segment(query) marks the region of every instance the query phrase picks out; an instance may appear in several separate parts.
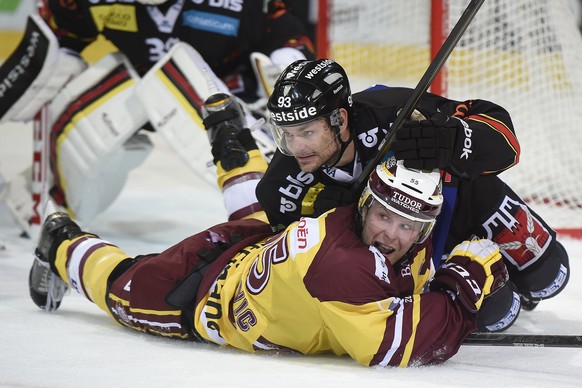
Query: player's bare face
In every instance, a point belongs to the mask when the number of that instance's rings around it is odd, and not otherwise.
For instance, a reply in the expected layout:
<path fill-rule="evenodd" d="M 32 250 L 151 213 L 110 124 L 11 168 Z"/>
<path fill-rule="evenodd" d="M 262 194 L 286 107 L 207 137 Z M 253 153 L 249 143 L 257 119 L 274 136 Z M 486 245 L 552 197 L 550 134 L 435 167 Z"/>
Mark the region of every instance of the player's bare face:
<path fill-rule="evenodd" d="M 422 229 L 422 223 L 410 220 L 395 213 L 387 209 L 375 200 L 363 215 L 363 222 L 362 239 L 365 244 L 373 246 L 380 251 L 389 262 L 393 264 L 403 257 L 417 240 Z"/>
<path fill-rule="evenodd" d="M 336 133 L 329 125 L 326 120 L 320 118 L 305 124 L 294 126 L 288 126 L 282 127 L 284 138 L 288 149 L 297 161 L 302 171 L 307 172 L 314 172 L 322 166 L 334 164 L 337 160 L 340 150 L 340 145 L 337 139 Z"/>

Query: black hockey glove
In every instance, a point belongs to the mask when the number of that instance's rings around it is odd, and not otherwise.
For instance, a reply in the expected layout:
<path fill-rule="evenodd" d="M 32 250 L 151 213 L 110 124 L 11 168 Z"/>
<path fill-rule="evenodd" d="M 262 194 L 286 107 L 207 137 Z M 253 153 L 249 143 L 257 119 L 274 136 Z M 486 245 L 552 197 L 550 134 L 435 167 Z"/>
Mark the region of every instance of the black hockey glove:
<path fill-rule="evenodd" d="M 431 291 L 442 290 L 452 292 L 470 312 L 475 313 L 479 310 L 484 298 L 499 289 L 509 278 L 506 266 L 503 261 L 497 245 L 489 239 L 476 239 L 469 241 L 465 241 L 455 247 L 443 265 L 438 268 L 430 284 Z"/>
<path fill-rule="evenodd" d="M 235 168 L 244 166 L 249 161 L 249 156 L 248 152 L 257 148 L 256 143 L 249 129 L 245 128 L 241 130 L 236 130 L 229 127 L 220 129 L 212 145 L 212 153 L 215 165 L 220 161 L 222 167 L 226 172 Z"/>
<path fill-rule="evenodd" d="M 327 187 L 317 195 L 314 205 L 314 212 L 313 216 L 319 216 L 327 211 L 337 207 L 355 203 L 356 199 L 353 194 L 350 188 L 339 186 L 335 186 L 331 187 Z"/>
<path fill-rule="evenodd" d="M 409 168 L 422 169 L 431 169 L 435 168 L 446 169 L 453 173 L 463 171 L 462 162 L 472 160 L 472 152 L 470 148 L 464 149 L 463 142 L 466 124 L 462 121 L 439 112 L 427 120 L 405 122 L 402 127 L 397 131 L 395 141 L 391 147 L 397 159 L 404 160 L 404 165 Z"/>

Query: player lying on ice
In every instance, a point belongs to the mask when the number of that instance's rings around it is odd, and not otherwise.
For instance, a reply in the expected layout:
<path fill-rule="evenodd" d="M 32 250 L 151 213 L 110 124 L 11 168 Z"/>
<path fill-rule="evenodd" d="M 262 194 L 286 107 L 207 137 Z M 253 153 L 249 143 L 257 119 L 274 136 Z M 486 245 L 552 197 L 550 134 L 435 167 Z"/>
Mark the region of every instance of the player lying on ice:
<path fill-rule="evenodd" d="M 405 105 L 413 90 L 406 88 L 375 87 L 352 95 L 346 71 L 337 63 L 327 58 L 313 61 L 299 60 L 288 66 L 276 82 L 268 104 L 274 126 L 274 137 L 279 147 L 266 169 L 255 161 L 260 157 L 250 146 L 253 139 L 231 120 L 206 120 L 208 131 L 215 139 L 213 149 L 219 180 L 229 214 L 239 217 L 264 209 L 270 224 L 286 226 L 304 216 L 318 216 L 329 209 L 358 201 L 352 189 L 364 166 L 376 156 L 380 142 L 385 137 L 399 110 Z M 473 235 L 490 239 L 499 245 L 511 277 L 502 290 L 486 301 L 479 315 L 478 324 L 480 331 L 502 331 L 511 326 L 519 316 L 520 308 L 531 309 L 541 300 L 553 297 L 563 290 L 569 280 L 569 261 L 567 252 L 557 240 L 555 231 L 524 202 L 497 174 L 515 165 L 519 158 L 519 146 L 508 111 L 491 102 L 482 100 L 456 101 L 425 92 L 417 105 L 413 118 L 398 130 L 392 149 L 398 159 L 404 160 L 405 167 L 439 169 L 445 173 L 445 205 L 437 223 L 433 240 L 437 264 L 443 252 L 451 252 L 455 246 Z M 231 139 L 238 133 L 242 143 L 234 147 Z M 249 150 L 247 159 L 243 158 L 245 148 Z M 221 141 L 221 137 L 228 138 L 229 142 Z"/>
<path fill-rule="evenodd" d="M 94 303 L 121 325 L 150 334 L 197 342 L 208 342 L 249 351 L 278 350 L 309 354 L 328 353 L 347 354 L 363 365 L 408 366 L 443 362 L 454 355 L 468 334 L 476 330 L 476 314 L 485 298 L 503 285 L 508 275 L 497 245 L 488 239 L 467 240 L 455 247 L 446 261 L 435 273 L 432 269 L 430 234 L 443 202 L 439 172 L 411 170 L 390 158 L 374 171 L 357 205 L 333 209 L 317 218 L 302 218 L 276 235 L 267 223 L 253 219 L 232 221 L 215 226 L 188 238 L 159 254 L 129 257 L 118 247 L 82 230 L 64 213 L 57 212 L 48 216 L 43 226 L 29 280 L 31 297 L 38 306 L 47 310 L 59 308 L 65 289 L 69 286 Z"/>

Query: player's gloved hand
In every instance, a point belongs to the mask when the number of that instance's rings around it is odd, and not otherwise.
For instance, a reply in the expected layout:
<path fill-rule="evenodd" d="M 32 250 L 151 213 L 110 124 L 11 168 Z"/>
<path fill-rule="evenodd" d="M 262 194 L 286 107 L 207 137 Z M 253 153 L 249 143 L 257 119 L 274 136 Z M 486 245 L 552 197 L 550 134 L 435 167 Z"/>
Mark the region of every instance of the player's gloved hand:
<path fill-rule="evenodd" d="M 354 195 L 349 187 L 341 187 L 337 186 L 332 189 L 325 189 L 317 194 L 314 205 L 314 212 L 313 216 L 318 216 L 324 213 L 329 210 L 340 206 L 344 206 L 356 202 L 356 198 L 354 198 Z"/>
<path fill-rule="evenodd" d="M 217 135 L 212 145 L 211 151 L 214 157 L 214 162 L 216 166 L 219 161 L 222 167 L 225 171 L 229 171 L 235 168 L 244 166 L 249 161 L 249 155 L 247 150 L 239 139 L 239 131 L 229 128 L 223 128 Z M 248 129 L 243 129 L 248 132 Z"/>
<path fill-rule="evenodd" d="M 416 121 L 412 120 L 404 123 L 402 127 L 397 131 L 395 141 L 391 147 L 397 159 L 404 160 L 404 165 L 409 168 L 422 169 L 431 169 L 435 168 L 444 169 L 454 167 L 451 172 L 455 173 L 455 166 L 458 170 L 463 163 L 473 159 L 471 149 L 465 147 L 463 143 L 465 128 L 471 131 L 465 121 L 438 112 L 426 120 Z"/>
<path fill-rule="evenodd" d="M 438 268 L 430 284 L 431 291 L 444 290 L 452 292 L 470 312 L 475 313 L 479 310 L 484 298 L 502 287 L 509 277 L 506 267 L 502 259 L 497 244 L 487 239 L 475 239 L 464 241 L 455 247 L 443 265 Z"/>

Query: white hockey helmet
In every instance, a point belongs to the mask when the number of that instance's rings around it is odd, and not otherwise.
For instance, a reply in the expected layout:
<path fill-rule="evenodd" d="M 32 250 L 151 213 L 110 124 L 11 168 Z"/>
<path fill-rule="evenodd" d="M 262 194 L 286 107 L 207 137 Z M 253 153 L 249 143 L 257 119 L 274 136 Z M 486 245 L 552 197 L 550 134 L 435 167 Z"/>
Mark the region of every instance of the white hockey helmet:
<path fill-rule="evenodd" d="M 405 168 L 402 162 L 392 157 L 380 164 L 371 174 L 366 187 L 360 197 L 358 204 L 358 211 L 364 218 L 364 209 L 370 207 L 374 200 L 389 210 L 405 218 L 422 223 L 422 228 L 416 243 L 423 243 L 431 232 L 436 221 L 436 217 L 440 213 L 443 202 L 442 187 L 439 170 L 418 170 Z"/>

